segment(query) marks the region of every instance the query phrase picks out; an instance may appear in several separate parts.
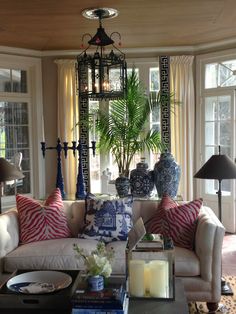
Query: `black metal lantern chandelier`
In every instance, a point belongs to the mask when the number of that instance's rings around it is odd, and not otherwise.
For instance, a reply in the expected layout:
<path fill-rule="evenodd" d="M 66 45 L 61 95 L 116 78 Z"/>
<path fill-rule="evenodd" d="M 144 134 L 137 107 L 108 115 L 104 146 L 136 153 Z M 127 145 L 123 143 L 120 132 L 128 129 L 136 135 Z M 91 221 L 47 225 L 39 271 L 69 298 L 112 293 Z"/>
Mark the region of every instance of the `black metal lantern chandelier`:
<path fill-rule="evenodd" d="M 121 39 L 121 35 L 117 32 L 113 32 L 109 37 L 102 26 L 102 19 L 114 17 L 118 15 L 117 10 L 109 8 L 100 8 L 96 9 L 87 9 L 82 12 L 84 17 L 92 19 L 99 19 L 99 27 L 96 33 L 93 37 L 87 33 L 82 36 L 82 43 L 86 36 L 89 36 L 88 46 L 81 54 L 77 56 L 78 91 L 81 98 L 88 98 L 96 100 L 103 100 L 101 99 L 110 100 L 119 99 L 124 97 L 126 91 L 127 73 L 127 67 L 124 54 L 115 46 L 113 38 L 111 37 L 118 36 L 119 40 Z M 88 53 L 91 46 L 95 46 L 96 48 L 93 54 Z M 110 52 L 107 52 L 106 46 L 112 45 Z"/>

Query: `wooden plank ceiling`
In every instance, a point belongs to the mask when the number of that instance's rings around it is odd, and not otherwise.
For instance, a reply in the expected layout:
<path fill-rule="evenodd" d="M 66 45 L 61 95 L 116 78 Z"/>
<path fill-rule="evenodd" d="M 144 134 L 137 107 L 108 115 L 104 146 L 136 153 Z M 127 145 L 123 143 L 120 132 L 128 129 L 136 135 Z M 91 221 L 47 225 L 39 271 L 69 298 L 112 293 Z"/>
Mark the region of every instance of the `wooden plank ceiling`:
<path fill-rule="evenodd" d="M 119 10 L 119 16 L 113 19 L 104 20 L 103 24 L 108 34 L 114 31 L 120 32 L 122 36 L 122 48 L 144 48 L 195 45 L 210 43 L 228 39 L 236 39 L 236 0 L 230 0 L 108 0 L 25 0 L 0 0 L 0 46 L 5 46 L 25 48 L 40 50 L 58 50 L 79 49 L 81 44 L 81 38 L 84 33 L 94 34 L 98 25 L 97 20 L 88 20 L 81 16 L 81 11 L 86 8 L 105 7 L 111 7 Z"/>

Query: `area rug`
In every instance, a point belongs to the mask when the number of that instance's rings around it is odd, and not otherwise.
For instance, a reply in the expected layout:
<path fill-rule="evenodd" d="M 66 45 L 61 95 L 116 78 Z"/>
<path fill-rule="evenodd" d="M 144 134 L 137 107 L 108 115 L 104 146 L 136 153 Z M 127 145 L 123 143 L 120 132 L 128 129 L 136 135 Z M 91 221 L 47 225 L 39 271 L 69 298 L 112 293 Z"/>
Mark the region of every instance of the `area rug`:
<path fill-rule="evenodd" d="M 231 296 L 222 296 L 221 299 L 219 308 L 216 313 L 232 314 L 236 314 L 236 277 L 234 276 L 224 276 L 225 280 L 229 283 L 235 295 Z M 189 302 L 189 313 L 192 314 L 198 314 L 209 313 L 206 306 L 206 303 L 201 302 L 197 302 L 195 303 L 191 302 L 190 304 Z"/>

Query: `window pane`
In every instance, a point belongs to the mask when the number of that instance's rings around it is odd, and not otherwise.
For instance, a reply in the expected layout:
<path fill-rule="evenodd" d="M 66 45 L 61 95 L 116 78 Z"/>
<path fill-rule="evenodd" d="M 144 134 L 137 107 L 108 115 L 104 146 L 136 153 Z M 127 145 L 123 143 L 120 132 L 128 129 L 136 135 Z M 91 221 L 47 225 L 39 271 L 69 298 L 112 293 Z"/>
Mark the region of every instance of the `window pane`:
<path fill-rule="evenodd" d="M 214 121 L 217 117 L 217 97 L 207 97 L 205 103 L 205 120 L 208 121 Z"/>
<path fill-rule="evenodd" d="M 206 64 L 205 67 L 205 87 L 206 89 L 211 88 L 216 88 L 218 84 L 218 64 L 216 63 L 212 63 L 214 64 Z"/>
<path fill-rule="evenodd" d="M 220 134 L 219 139 L 220 145 L 225 145 L 230 146 L 231 142 L 231 131 L 230 124 L 231 126 L 230 122 L 220 122 Z"/>
<path fill-rule="evenodd" d="M 10 73 L 10 69 L 0 69 L 0 91 L 3 92 L 10 92 L 11 90 L 11 82 Z"/>
<path fill-rule="evenodd" d="M 220 120 L 231 119 L 231 97 L 229 96 L 220 96 L 219 99 L 219 118 Z"/>
<path fill-rule="evenodd" d="M 27 91 L 27 78 L 26 71 L 22 70 L 4 69 L 0 69 L 0 92 L 11 92 L 26 93 Z"/>
<path fill-rule="evenodd" d="M 211 88 L 234 86 L 236 85 L 236 60 L 229 60 L 227 61 L 218 63 L 206 64 L 205 67 L 205 87 L 206 89 Z"/>
<path fill-rule="evenodd" d="M 152 117 L 152 123 L 156 123 L 160 121 L 160 109 L 161 108 L 157 107 L 155 108 L 154 108 L 151 115 Z"/>
<path fill-rule="evenodd" d="M 12 92 L 17 92 L 26 93 L 27 91 L 26 73 L 26 71 L 20 70 L 12 70 Z"/>
<path fill-rule="evenodd" d="M 90 170 L 91 190 L 92 193 L 99 193 L 101 192 L 100 187 L 100 153 L 97 149 L 96 151 L 95 158 L 93 155 L 92 149 L 89 149 L 89 154 Z M 89 109 L 90 113 L 93 113 L 95 109 L 96 110 L 97 110 L 99 106 L 99 102 L 97 101 L 90 100 L 89 103 Z M 92 127 L 89 132 L 89 135 L 90 141 L 95 140 L 97 141 L 98 140 L 95 136 L 94 128 Z M 94 118 L 95 120 L 95 115 Z"/>
<path fill-rule="evenodd" d="M 214 122 L 206 122 L 205 125 L 205 145 L 215 145 L 213 144 L 217 143 L 217 134 L 216 123 Z"/>
<path fill-rule="evenodd" d="M 205 150 L 205 162 L 213 155 L 217 153 L 216 151 L 215 153 L 215 146 L 208 146 L 210 147 L 206 147 Z"/>
<path fill-rule="evenodd" d="M 160 68 L 150 68 L 149 75 L 149 82 L 150 86 L 149 87 L 150 92 L 153 91 L 159 91 L 160 87 L 159 69 Z"/>
<path fill-rule="evenodd" d="M 234 72 L 236 69 L 236 60 L 228 60 L 228 61 L 220 63 L 219 64 L 219 86 L 223 87 L 226 86 L 232 86 L 236 85 L 236 79 L 235 72 Z"/>

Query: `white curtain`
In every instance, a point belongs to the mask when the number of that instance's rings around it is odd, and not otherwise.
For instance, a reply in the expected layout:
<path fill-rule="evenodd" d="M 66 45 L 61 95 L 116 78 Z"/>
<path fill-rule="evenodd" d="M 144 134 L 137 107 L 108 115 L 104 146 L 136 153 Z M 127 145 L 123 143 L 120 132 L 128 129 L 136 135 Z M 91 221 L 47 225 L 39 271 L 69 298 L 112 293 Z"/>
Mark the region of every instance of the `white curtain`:
<path fill-rule="evenodd" d="M 194 118 L 195 114 L 195 97 L 194 92 L 193 69 L 194 56 L 175 56 L 170 58 L 170 86 L 176 100 L 180 102 L 180 104 L 175 105 L 171 117 L 171 151 L 177 161 L 181 167 L 181 179 L 178 193 L 182 196 L 184 200 L 192 200 L 193 196 L 193 176 L 194 154 L 194 138 L 195 122 Z"/>
<path fill-rule="evenodd" d="M 61 142 L 68 141 L 68 146 L 72 146 L 72 141 L 78 139 L 78 127 L 76 127 L 76 123 L 78 123 L 79 116 L 78 115 L 78 102 L 76 94 L 76 83 L 75 60 L 66 60 L 57 60 L 55 61 L 58 67 L 58 115 L 57 119 L 58 131 L 58 136 L 61 140 Z M 67 159 L 64 158 L 64 152 L 62 155 L 62 171 L 64 179 L 65 190 L 67 197 L 74 197 L 76 190 L 77 162 L 78 155 L 76 151 L 76 157 L 73 156 L 72 150 L 69 149 Z"/>

